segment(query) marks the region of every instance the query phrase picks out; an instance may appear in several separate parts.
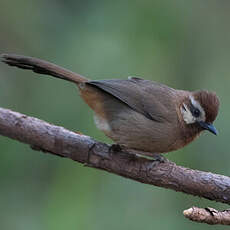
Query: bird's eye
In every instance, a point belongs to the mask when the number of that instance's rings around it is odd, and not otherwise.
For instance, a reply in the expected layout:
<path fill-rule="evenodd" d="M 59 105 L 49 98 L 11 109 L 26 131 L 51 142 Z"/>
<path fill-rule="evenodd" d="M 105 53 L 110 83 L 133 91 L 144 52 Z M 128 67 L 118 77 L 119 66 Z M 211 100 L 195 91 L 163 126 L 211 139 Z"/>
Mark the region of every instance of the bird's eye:
<path fill-rule="evenodd" d="M 196 108 L 195 108 L 193 112 L 194 117 L 199 117 L 200 115 L 200 110 Z"/>

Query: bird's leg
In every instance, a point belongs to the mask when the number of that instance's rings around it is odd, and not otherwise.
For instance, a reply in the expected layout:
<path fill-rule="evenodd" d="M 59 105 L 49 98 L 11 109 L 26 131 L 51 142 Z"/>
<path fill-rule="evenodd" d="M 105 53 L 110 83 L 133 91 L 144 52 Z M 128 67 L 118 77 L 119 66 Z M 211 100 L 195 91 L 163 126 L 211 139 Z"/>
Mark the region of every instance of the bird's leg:
<path fill-rule="evenodd" d="M 150 170 L 156 166 L 160 163 L 164 163 L 168 161 L 162 154 L 156 153 L 145 152 L 137 150 L 132 149 L 128 149 L 123 146 L 122 146 L 118 144 L 112 144 L 109 148 L 109 153 L 112 153 L 121 152 L 121 151 L 125 153 L 126 152 L 131 156 L 135 157 L 136 156 L 143 157 L 151 160 L 148 166 L 149 171 Z"/>
<path fill-rule="evenodd" d="M 142 151 L 138 150 L 128 149 L 126 150 L 130 153 L 132 153 L 138 156 L 144 157 L 153 161 L 156 161 L 160 163 L 164 163 L 169 160 L 166 159 L 168 158 L 165 158 L 162 154 L 158 153 L 154 153 Z"/>

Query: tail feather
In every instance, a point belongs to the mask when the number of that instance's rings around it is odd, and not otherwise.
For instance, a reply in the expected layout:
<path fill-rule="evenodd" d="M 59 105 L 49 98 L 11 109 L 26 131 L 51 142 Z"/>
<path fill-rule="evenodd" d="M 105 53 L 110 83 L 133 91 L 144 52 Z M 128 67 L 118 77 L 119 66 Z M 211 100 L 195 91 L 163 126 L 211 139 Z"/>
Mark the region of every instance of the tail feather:
<path fill-rule="evenodd" d="M 86 82 L 89 80 L 86 78 L 78 74 L 58 66 L 52 63 L 46 61 L 31 57 L 19 55 L 11 54 L 1 54 L 1 61 L 11 66 L 15 66 L 19 68 L 32 70 L 33 71 L 40 74 L 44 74 L 67 80 L 78 84 L 82 82 Z"/>

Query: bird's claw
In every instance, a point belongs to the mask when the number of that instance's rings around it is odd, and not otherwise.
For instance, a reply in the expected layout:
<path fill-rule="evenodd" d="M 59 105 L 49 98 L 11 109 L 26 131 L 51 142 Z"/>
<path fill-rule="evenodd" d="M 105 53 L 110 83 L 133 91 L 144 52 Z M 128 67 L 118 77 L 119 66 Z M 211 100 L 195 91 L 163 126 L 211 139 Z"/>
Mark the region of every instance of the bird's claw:
<path fill-rule="evenodd" d="M 160 163 L 164 163 L 168 161 L 165 157 L 160 154 L 156 153 L 154 153 L 152 157 L 153 157 L 153 160 L 148 164 L 147 169 L 150 170 L 159 165 Z"/>
<path fill-rule="evenodd" d="M 122 151 L 122 147 L 118 144 L 112 144 L 109 148 L 109 153 L 119 152 Z"/>

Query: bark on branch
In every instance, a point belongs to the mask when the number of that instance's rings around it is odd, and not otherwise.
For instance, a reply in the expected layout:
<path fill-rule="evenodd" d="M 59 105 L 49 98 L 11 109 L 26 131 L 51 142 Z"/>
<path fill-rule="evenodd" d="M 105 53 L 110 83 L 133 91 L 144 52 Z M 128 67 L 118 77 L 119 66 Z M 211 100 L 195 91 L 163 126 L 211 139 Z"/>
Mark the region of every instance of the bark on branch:
<path fill-rule="evenodd" d="M 203 208 L 193 207 L 191 208 L 186 210 L 185 209 L 183 213 L 185 217 L 193 221 L 199 222 L 202 223 L 206 223 L 212 225 L 220 224 L 223 225 L 230 225 L 230 210 L 228 210 L 218 211 L 212 208 Z"/>
<path fill-rule="evenodd" d="M 226 176 L 185 168 L 169 161 L 162 163 L 144 158 L 116 149 L 111 150 L 111 146 L 94 140 L 90 137 L 67 130 L 65 128 L 56 126 L 40 120 L 36 118 L 31 117 L 15 112 L 6 109 L 0 108 L 0 134 L 30 145 L 33 149 L 43 151 L 52 154 L 66 157 L 78 162 L 85 164 L 90 167 L 101 169 L 118 175 L 144 183 L 171 189 L 189 194 L 224 203 L 230 204 L 230 178 Z"/>

